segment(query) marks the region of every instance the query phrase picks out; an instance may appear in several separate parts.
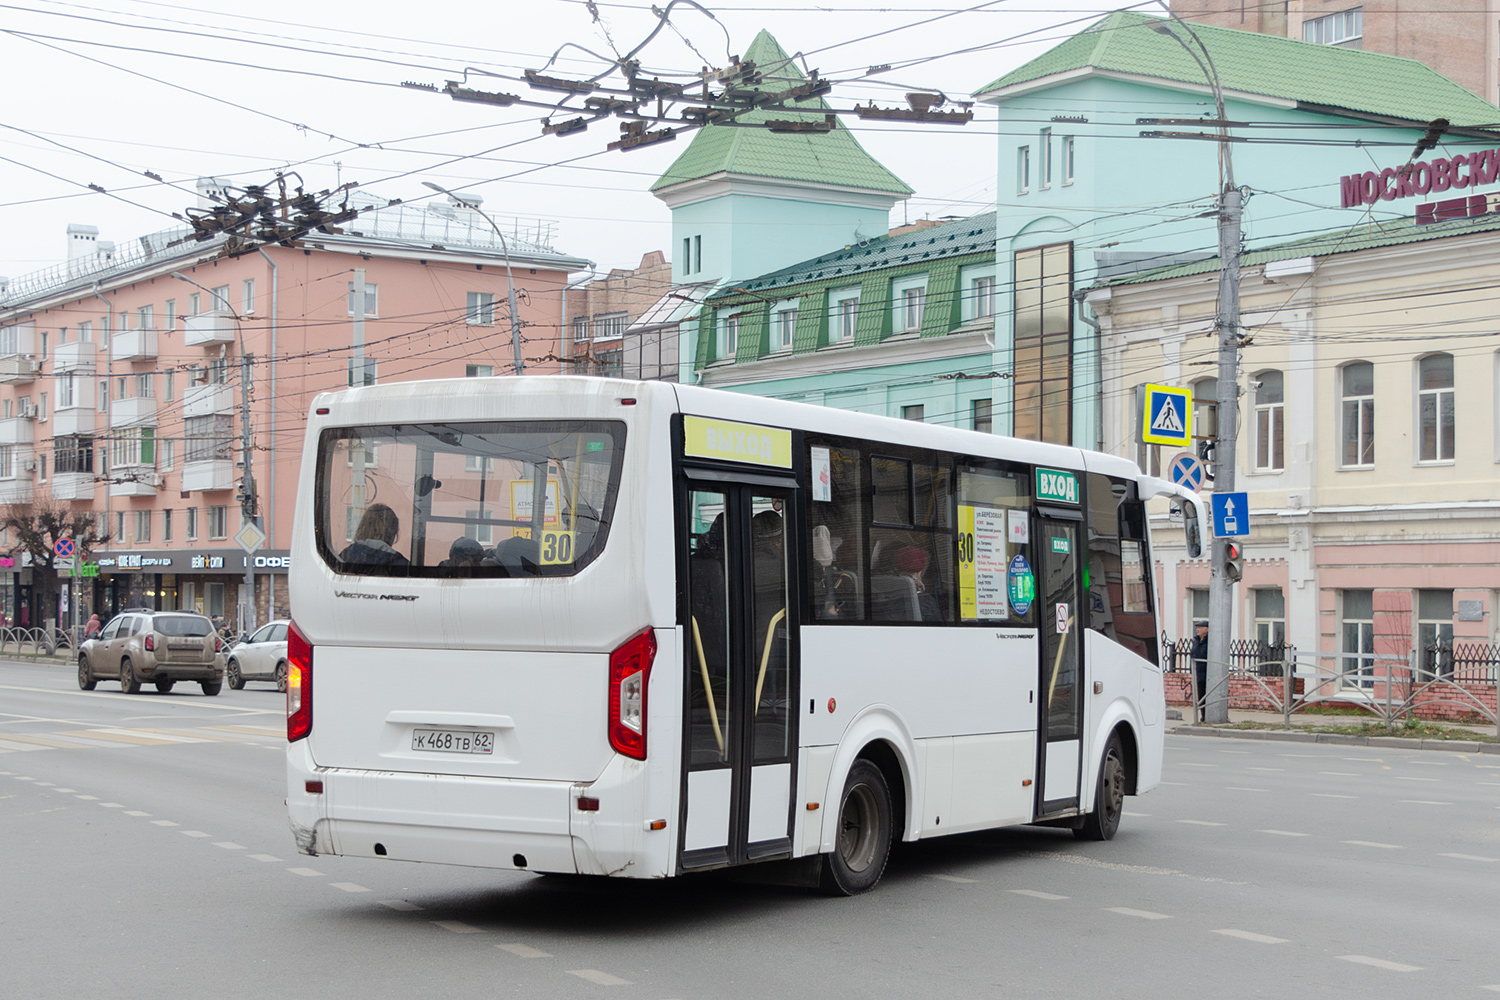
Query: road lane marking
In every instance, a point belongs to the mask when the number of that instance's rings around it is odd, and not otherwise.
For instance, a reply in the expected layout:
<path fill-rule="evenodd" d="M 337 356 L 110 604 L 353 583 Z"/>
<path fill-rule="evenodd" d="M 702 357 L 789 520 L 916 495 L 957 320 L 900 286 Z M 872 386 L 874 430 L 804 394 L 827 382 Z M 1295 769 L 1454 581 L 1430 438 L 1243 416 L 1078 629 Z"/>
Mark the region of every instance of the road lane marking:
<path fill-rule="evenodd" d="M 1162 780 L 1158 783 L 1159 785 L 1168 786 L 1190 787 L 1190 783 L 1169 781 Z"/>
<path fill-rule="evenodd" d="M 214 846 L 227 850 L 245 850 L 245 847 L 233 842 L 225 841 L 223 842 L 215 842 Z"/>
<path fill-rule="evenodd" d="M 150 727 L 138 727 L 134 732 L 150 733 L 159 735 L 163 738 L 179 742 L 232 742 L 230 738 L 222 735 L 207 733 L 201 733 L 194 731 L 196 735 L 188 735 L 181 729 L 166 729 Z"/>
<path fill-rule="evenodd" d="M 1128 810 L 1124 810 L 1123 815 L 1128 817 L 1139 818 L 1149 818 L 1152 814 L 1139 812 Z"/>
<path fill-rule="evenodd" d="M 459 921 L 451 920 L 439 920 L 431 922 L 436 926 L 454 933 L 464 934 L 479 933 L 483 933 L 482 929 Z"/>
<path fill-rule="evenodd" d="M 522 958 L 551 958 L 552 954 L 524 944 L 518 942 L 506 944 L 500 944 L 494 947 Z"/>
<path fill-rule="evenodd" d="M 1190 819 L 1179 819 L 1175 821 L 1183 824 L 1213 827 L 1221 827 L 1227 824 L 1220 822 L 1205 821 Z"/>
<path fill-rule="evenodd" d="M 1396 972 L 1408 972 L 1421 971 L 1422 967 L 1404 964 L 1362 955 L 1336 956 L 1341 960 Z"/>
<path fill-rule="evenodd" d="M 123 805 L 119 803 L 109 802 L 101 802 L 97 804 L 104 808 L 123 808 Z"/>
<path fill-rule="evenodd" d="M 1290 940 L 1238 929 L 1217 929 L 1213 933 L 1237 938 L 1257 943 L 1270 944 L 1286 943 Z"/>
<path fill-rule="evenodd" d="M 124 730 L 100 730 L 80 731 L 73 735 L 87 736 L 116 743 L 123 743 L 144 746 L 159 746 L 168 745 L 183 741 L 144 736 Z"/>
<path fill-rule="evenodd" d="M 1403 776 L 1397 776 L 1397 780 L 1417 781 L 1426 782 L 1436 782 L 1441 779 L 1423 777 Z"/>
<path fill-rule="evenodd" d="M 29 782 L 33 782 L 37 780 L 33 777 L 27 776 L 16 776 L 16 780 L 20 781 Z"/>
<path fill-rule="evenodd" d="M 568 974 L 573 975 L 596 984 L 608 986 L 619 985 L 629 985 L 630 981 L 598 970 L 588 969 L 581 970 L 568 970 Z"/>
<path fill-rule="evenodd" d="M 77 794 L 73 796 L 79 800 L 88 801 L 98 801 L 98 797 L 96 796 L 84 794 Z"/>
<path fill-rule="evenodd" d="M 1351 795 L 1328 793 L 1309 793 L 1314 797 L 1323 797 L 1339 799 L 1354 799 L 1358 796 Z"/>
<path fill-rule="evenodd" d="M 61 794 L 76 794 L 76 790 L 71 788 L 56 788 L 55 791 Z"/>
<path fill-rule="evenodd" d="M 1402 804 L 1415 804 L 1439 806 L 1447 806 L 1452 804 L 1451 802 L 1428 800 L 1397 800 Z"/>
<path fill-rule="evenodd" d="M 7 733 L 4 739 L 0 741 L 11 749 L 27 751 L 45 748 L 64 749 L 73 749 L 85 744 L 80 741 L 36 736 L 25 734 Z M 112 745 L 99 741 L 92 741 L 92 745 L 97 746 Z"/>
<path fill-rule="evenodd" d="M 334 883 L 330 883 L 331 887 L 337 888 L 350 893 L 359 893 L 373 891 L 368 888 L 355 883 L 345 882 L 338 882 Z"/>
<path fill-rule="evenodd" d="M 1107 907 L 1106 911 L 1128 916 L 1151 920 L 1170 919 L 1169 915 L 1125 907 Z"/>
<path fill-rule="evenodd" d="M 1183 762 L 1178 766 L 1213 768 L 1217 767 L 1219 765 L 1209 763 Z"/>
<path fill-rule="evenodd" d="M 1361 776 L 1357 773 L 1353 772 L 1322 771 L 1319 771 L 1318 774 L 1328 776 Z"/>
<path fill-rule="evenodd" d="M 1356 846 L 1360 846 L 1383 849 L 1401 849 L 1399 845 L 1377 842 L 1372 842 L 1360 840 L 1345 840 L 1340 843 Z"/>
<path fill-rule="evenodd" d="M 272 728 L 243 725 L 225 725 L 223 726 L 210 726 L 196 727 L 200 729 L 269 736 L 284 739 L 286 734 L 285 726 Z"/>
<path fill-rule="evenodd" d="M 927 877 L 934 879 L 958 883 L 968 884 L 976 882 L 976 879 L 965 878 L 956 876 L 941 874 L 929 874 Z"/>
<path fill-rule="evenodd" d="M 1255 832 L 1272 835 L 1292 837 L 1305 837 L 1311 835 L 1306 833 L 1286 831 L 1274 829 L 1262 829 Z"/>
<path fill-rule="evenodd" d="M 55 787 L 55 784 L 50 782 L 43 782 L 39 781 L 35 783 L 35 787 Z"/>
<path fill-rule="evenodd" d="M 422 910 L 422 906 L 403 900 L 378 900 L 378 904 L 394 910 L 405 912 Z"/>
<path fill-rule="evenodd" d="M 1052 901 L 1066 900 L 1071 897 L 1036 890 L 1026 889 L 1012 889 L 1007 891 L 1014 894 L 1018 894 L 1035 898 Z"/>
<path fill-rule="evenodd" d="M 1249 755 L 1251 751 L 1224 749 L 1220 749 L 1216 751 L 1222 754 L 1228 754 Z"/>
<path fill-rule="evenodd" d="M 192 830 L 177 831 L 183 835 L 195 838 L 206 838 L 213 835 L 202 831 Z"/>
<path fill-rule="evenodd" d="M 153 820 L 151 824 L 163 827 L 173 827 L 178 826 L 181 824 L 168 820 Z"/>
<path fill-rule="evenodd" d="M 313 869 L 301 867 L 295 868 L 288 868 L 287 872 L 304 877 L 322 877 L 324 874 Z"/>
<path fill-rule="evenodd" d="M 1456 859 L 1488 863 L 1493 863 L 1500 860 L 1493 857 L 1478 856 L 1459 853 L 1441 853 L 1437 856 Z"/>
<path fill-rule="evenodd" d="M 1242 786 L 1225 786 L 1227 790 L 1231 790 L 1247 792 L 1265 792 L 1269 791 L 1268 789 Z"/>
<path fill-rule="evenodd" d="M 253 859 L 262 862 L 278 862 L 282 860 L 278 857 L 266 854 L 254 854 L 249 856 Z"/>
<path fill-rule="evenodd" d="M 1257 766 L 1247 766 L 1246 770 L 1269 772 L 1276 772 L 1283 773 L 1287 770 L 1284 768 Z"/>

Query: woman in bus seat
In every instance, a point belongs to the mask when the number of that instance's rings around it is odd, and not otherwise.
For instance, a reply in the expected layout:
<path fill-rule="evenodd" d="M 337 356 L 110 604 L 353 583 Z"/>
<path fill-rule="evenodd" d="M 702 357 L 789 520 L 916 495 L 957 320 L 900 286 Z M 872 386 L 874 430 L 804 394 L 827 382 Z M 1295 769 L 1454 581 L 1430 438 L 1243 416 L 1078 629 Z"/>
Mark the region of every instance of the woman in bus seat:
<path fill-rule="evenodd" d="M 898 573 L 911 579 L 916 589 L 918 606 L 922 622 L 942 622 L 941 609 L 936 595 L 928 590 L 924 582 L 924 577 L 929 558 L 924 550 L 914 545 L 909 545 L 897 551 L 895 558 L 895 567 Z"/>
<path fill-rule="evenodd" d="M 380 502 L 367 507 L 356 529 L 354 541 L 340 553 L 340 559 L 347 564 L 399 566 L 409 566 L 408 559 L 392 547 L 399 532 L 399 519 L 390 507 Z"/>

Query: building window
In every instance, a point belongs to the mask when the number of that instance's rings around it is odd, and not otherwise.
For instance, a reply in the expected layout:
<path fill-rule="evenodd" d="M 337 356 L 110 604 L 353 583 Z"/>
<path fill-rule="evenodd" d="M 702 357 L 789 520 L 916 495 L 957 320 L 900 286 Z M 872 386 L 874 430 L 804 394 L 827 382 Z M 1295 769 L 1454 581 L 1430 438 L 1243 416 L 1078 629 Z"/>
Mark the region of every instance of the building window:
<path fill-rule="evenodd" d="M 1014 256 L 1015 283 L 1013 376 L 1014 392 L 1014 437 L 1066 444 L 1071 442 L 1072 377 L 1072 244 L 1059 244 L 1016 252 Z"/>
<path fill-rule="evenodd" d="M 720 330 L 717 354 L 717 358 L 722 359 L 734 358 L 737 354 L 739 329 L 741 318 L 739 314 L 726 317 Z"/>
<path fill-rule="evenodd" d="M 701 273 L 702 269 L 702 238 L 700 234 L 693 237 L 694 245 L 694 273 Z"/>
<path fill-rule="evenodd" d="M 691 250 L 692 248 L 691 237 L 683 237 L 682 260 L 682 274 L 687 275 L 692 274 L 692 259 Z"/>
<path fill-rule="evenodd" d="M 493 525 L 488 523 L 475 523 L 494 516 L 494 510 L 487 511 L 483 508 L 466 509 L 466 519 L 470 522 L 464 529 L 464 534 L 486 547 L 493 545 Z"/>
<path fill-rule="evenodd" d="M 135 376 L 135 396 L 139 398 L 154 398 L 153 374 L 148 373 Z"/>
<path fill-rule="evenodd" d="M 1362 7 L 1303 21 L 1304 41 L 1316 44 L 1329 45 L 1343 45 L 1360 40 L 1362 36 Z"/>
<path fill-rule="evenodd" d="M 44 454 L 37 456 L 38 470 L 38 480 L 41 482 L 46 482 L 48 477 L 47 460 L 47 456 Z"/>
<path fill-rule="evenodd" d="M 241 315 L 247 315 L 253 314 L 256 310 L 255 293 L 255 282 L 253 278 L 251 279 L 246 279 L 242 281 L 242 304 Z"/>
<path fill-rule="evenodd" d="M 575 344 L 585 343 L 589 340 L 590 319 L 586 316 L 575 317 L 573 324 L 573 340 Z"/>
<path fill-rule="evenodd" d="M 233 312 L 230 300 L 230 286 L 227 284 L 222 286 L 218 286 L 210 290 L 210 300 L 213 312 Z"/>
<path fill-rule="evenodd" d="M 853 340 L 856 332 L 859 313 L 859 293 L 857 289 L 829 293 L 832 303 L 829 327 L 829 343 L 839 343 Z"/>
<path fill-rule="evenodd" d="M 45 331 L 41 331 L 38 355 L 38 358 L 44 360 L 48 357 L 48 342 L 49 334 Z M 65 330 L 59 332 L 61 336 L 65 336 Z"/>
<path fill-rule="evenodd" d="M 111 442 L 111 459 L 112 467 L 155 467 L 155 428 L 147 427 L 128 427 L 117 429 L 113 434 Z"/>
<path fill-rule="evenodd" d="M 902 419 L 917 422 L 925 422 L 925 404 L 916 404 L 914 405 L 902 405 L 901 412 Z"/>
<path fill-rule="evenodd" d="M 88 437 L 64 436 L 54 439 L 54 470 L 60 474 L 67 473 L 83 473 L 92 474 L 94 470 L 94 454 L 93 439 Z"/>
<path fill-rule="evenodd" d="M 175 441 L 172 439 L 163 439 L 160 441 L 161 455 L 161 459 L 160 468 L 165 471 L 175 468 Z"/>
<path fill-rule="evenodd" d="M 1025 194 L 1029 192 L 1030 178 L 1030 146 L 1021 146 L 1017 148 L 1016 174 L 1017 194 Z"/>
<path fill-rule="evenodd" d="M 1206 588 L 1189 588 L 1189 595 L 1191 611 L 1189 626 L 1193 622 L 1210 619 L 1209 608 L 1210 603 L 1209 592 Z M 1190 627 L 1187 631 L 1191 635 Z"/>
<path fill-rule="evenodd" d="M 185 461 L 229 460 L 231 453 L 231 416 L 226 414 L 185 418 L 184 426 L 186 445 Z"/>
<path fill-rule="evenodd" d="M 162 539 L 163 543 L 170 543 L 173 539 L 173 511 L 165 508 L 162 512 Z"/>
<path fill-rule="evenodd" d="M 220 505 L 207 508 L 207 525 L 208 535 L 211 540 L 227 538 L 227 507 Z"/>
<path fill-rule="evenodd" d="M 1347 364 L 1340 370 L 1341 386 L 1341 426 L 1342 440 L 1341 465 L 1346 468 L 1372 467 L 1374 462 L 1373 417 L 1373 363 L 1360 361 Z"/>
<path fill-rule="evenodd" d="M 468 364 L 465 371 L 465 377 L 470 378 L 485 378 L 493 376 L 493 366 L 488 365 Z"/>
<path fill-rule="evenodd" d="M 1061 140 L 1062 184 L 1065 186 L 1070 185 L 1074 182 L 1075 170 L 1075 136 L 1063 136 Z"/>
<path fill-rule="evenodd" d="M 196 507 L 190 507 L 185 510 L 185 536 L 187 540 L 194 541 L 198 539 L 198 517 L 199 509 Z"/>
<path fill-rule="evenodd" d="M 1256 440 L 1255 467 L 1257 471 L 1283 471 L 1284 467 L 1284 380 L 1281 371 L 1263 371 L 1253 377 L 1259 384 L 1255 391 L 1256 429 Z"/>
<path fill-rule="evenodd" d="M 195 292 L 189 294 L 189 316 L 196 316 L 201 314 L 201 298 L 200 293 Z"/>
<path fill-rule="evenodd" d="M 170 370 L 164 373 L 165 380 L 164 395 L 165 402 L 174 400 L 175 392 L 175 372 Z"/>
<path fill-rule="evenodd" d="M 593 321 L 593 338 L 596 342 L 602 340 L 619 339 L 623 337 L 629 324 L 629 314 L 624 312 L 619 312 L 596 316 Z"/>
<path fill-rule="evenodd" d="M 378 317 L 378 285 L 367 282 L 364 285 L 364 317 Z M 355 285 L 351 281 L 348 285 L 347 300 L 347 312 L 349 316 L 354 316 L 355 300 Z"/>
<path fill-rule="evenodd" d="M 1257 589 L 1253 591 L 1256 638 L 1264 646 L 1280 645 L 1285 641 L 1285 600 L 1283 591 L 1279 587 Z"/>
<path fill-rule="evenodd" d="M 772 351 L 783 351 L 790 350 L 793 346 L 798 314 L 797 308 L 788 308 L 774 314 L 772 337 Z"/>
<path fill-rule="evenodd" d="M 976 399 L 971 402 L 971 429 L 985 433 L 992 433 L 993 427 L 993 401 L 989 399 Z"/>
<path fill-rule="evenodd" d="M 146 305 L 137 309 L 136 320 L 136 329 L 144 331 L 153 329 L 154 317 L 154 307 L 150 305 Z"/>
<path fill-rule="evenodd" d="M 114 515 L 114 528 L 113 537 L 119 542 L 124 543 L 126 539 L 125 530 L 125 512 L 121 511 L 116 511 Z"/>
<path fill-rule="evenodd" d="M 1455 453 L 1455 409 L 1453 356 L 1448 354 L 1436 354 L 1420 359 L 1419 366 L 1418 419 L 1419 427 L 1419 462 L 1453 461 Z"/>
<path fill-rule="evenodd" d="M 495 321 L 494 316 L 494 293 L 470 291 L 467 295 L 466 317 L 467 325 L 493 326 Z"/>
<path fill-rule="evenodd" d="M 98 393 L 97 406 L 98 412 L 103 413 L 107 411 L 109 399 L 109 381 L 107 379 L 98 381 Z"/>
<path fill-rule="evenodd" d="M 917 332 L 921 329 L 923 318 L 925 299 L 925 287 L 906 289 L 903 294 L 903 330 L 907 332 Z"/>
<path fill-rule="evenodd" d="M 149 542 L 151 538 L 151 528 L 152 512 L 148 510 L 138 510 L 133 512 L 134 518 L 134 541 L 139 542 Z"/>
<path fill-rule="evenodd" d="M 0 479 L 10 480 L 15 478 L 15 446 L 0 446 Z"/>
<path fill-rule="evenodd" d="M 1344 686 L 1372 687 L 1374 682 L 1373 590 L 1345 590 L 1341 592 L 1342 603 L 1341 670 Z"/>
<path fill-rule="evenodd" d="M 38 406 L 38 420 L 44 422 L 48 419 L 48 398 L 49 394 L 46 392 L 40 392 Z"/>
<path fill-rule="evenodd" d="M 76 382 L 76 376 L 68 375 L 57 378 L 57 389 L 59 396 L 58 409 L 64 409 L 71 408 L 77 405 Z"/>
<path fill-rule="evenodd" d="M 176 313 L 176 304 L 175 299 L 168 299 L 165 303 L 165 316 L 164 329 L 170 331 L 175 329 Z"/>
<path fill-rule="evenodd" d="M 1044 128 L 1039 131 L 1039 188 L 1044 189 L 1050 188 L 1052 175 L 1052 152 L 1051 148 L 1052 130 L 1048 128 Z"/>
<path fill-rule="evenodd" d="M 973 286 L 974 318 L 978 319 L 989 318 L 995 316 L 995 277 L 982 277 L 976 279 Z"/>
<path fill-rule="evenodd" d="M 1417 592 L 1417 654 L 1429 675 L 1451 675 L 1452 669 L 1453 621 L 1453 590 L 1422 589 Z"/>

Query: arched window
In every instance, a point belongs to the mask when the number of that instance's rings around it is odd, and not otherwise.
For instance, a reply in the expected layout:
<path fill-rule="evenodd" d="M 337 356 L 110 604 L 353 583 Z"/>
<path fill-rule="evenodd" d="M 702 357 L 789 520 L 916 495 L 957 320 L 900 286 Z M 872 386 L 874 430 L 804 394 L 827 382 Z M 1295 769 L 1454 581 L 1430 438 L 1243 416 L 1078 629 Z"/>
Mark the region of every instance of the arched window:
<path fill-rule="evenodd" d="M 1420 359 L 1418 369 L 1418 422 L 1419 462 L 1453 461 L 1455 453 L 1455 413 L 1453 356 L 1449 354 L 1435 354 Z"/>
<path fill-rule="evenodd" d="M 1374 405 L 1373 364 L 1365 361 L 1356 361 L 1344 365 L 1340 371 L 1341 419 L 1341 432 L 1342 446 L 1340 463 L 1343 468 L 1371 467 L 1374 463 L 1373 414 Z"/>
<path fill-rule="evenodd" d="M 1284 381 L 1281 371 L 1269 370 L 1257 373 L 1254 377 L 1258 385 L 1255 391 L 1255 470 L 1264 472 L 1284 470 Z"/>

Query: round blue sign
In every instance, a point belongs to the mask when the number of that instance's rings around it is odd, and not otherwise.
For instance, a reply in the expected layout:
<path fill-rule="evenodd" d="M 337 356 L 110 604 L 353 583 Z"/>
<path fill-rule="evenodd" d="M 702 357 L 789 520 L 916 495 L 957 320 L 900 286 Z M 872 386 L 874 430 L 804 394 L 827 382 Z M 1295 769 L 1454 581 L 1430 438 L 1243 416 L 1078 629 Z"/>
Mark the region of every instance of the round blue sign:
<path fill-rule="evenodd" d="M 1034 600 L 1035 592 L 1034 576 L 1024 555 L 1018 553 L 1011 561 L 1008 568 L 1008 590 L 1010 603 L 1016 614 L 1022 616 L 1027 614 Z"/>

